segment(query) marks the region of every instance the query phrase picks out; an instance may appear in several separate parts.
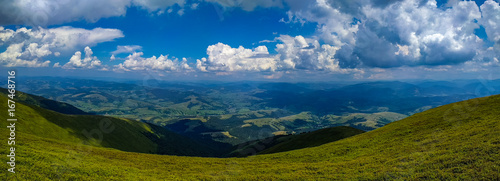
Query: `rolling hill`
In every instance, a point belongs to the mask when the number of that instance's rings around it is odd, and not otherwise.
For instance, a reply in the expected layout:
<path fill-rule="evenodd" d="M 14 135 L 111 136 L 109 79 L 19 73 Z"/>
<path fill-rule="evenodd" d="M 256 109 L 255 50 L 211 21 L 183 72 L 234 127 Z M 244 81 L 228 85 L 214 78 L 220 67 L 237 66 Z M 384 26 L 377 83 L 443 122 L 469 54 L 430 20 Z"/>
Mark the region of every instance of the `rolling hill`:
<path fill-rule="evenodd" d="M 54 77 L 25 77 L 19 84 L 19 90 L 54 100 L 70 104 L 83 111 L 98 115 L 107 115 L 155 124 L 187 137 L 225 143 L 234 145 L 283 133 L 287 134 L 312 131 L 324 128 L 339 126 L 348 126 L 367 131 L 373 130 L 386 124 L 434 107 L 500 92 L 491 90 L 500 90 L 498 82 L 488 82 L 488 87 L 483 87 L 480 81 L 449 82 L 424 80 L 417 82 L 382 81 L 378 82 L 305 82 L 301 83 L 281 82 L 254 82 L 250 81 L 238 82 L 182 82 L 160 81 L 156 83 L 146 83 L 142 80 L 138 81 L 117 82 Z"/>
<path fill-rule="evenodd" d="M 237 145 L 233 148 L 235 148 L 229 155 L 238 157 L 259 154 L 265 154 L 282 152 L 305 148 L 318 146 L 353 136 L 359 134 L 366 132 L 355 128 L 344 126 L 336 127 L 326 128 L 310 132 L 292 135 L 280 135 L 258 140 L 252 141 L 245 143 Z"/>
<path fill-rule="evenodd" d="M 57 139 L 47 133 L 48 126 L 43 127 L 40 131 L 26 131 L 24 127 L 35 119 L 44 119 L 35 110 L 20 106 L 19 110 L 27 116 L 19 124 L 18 144 L 16 148 L 18 162 L 16 174 L 1 173 L 0 178 L 7 180 L 183 180 L 294 180 L 298 179 L 311 180 L 421 180 L 425 179 L 440 180 L 500 180 L 500 96 L 497 95 L 450 104 L 429 110 L 389 124 L 381 128 L 320 146 L 278 153 L 252 156 L 243 158 L 209 158 L 169 156 L 126 152 L 113 149 L 83 145 L 74 142 L 61 140 L 75 136 L 70 133 L 65 133 L 66 129 L 54 129 L 49 132 L 63 136 Z M 6 146 L 2 144 L 0 154 L 8 155 Z M 0 164 L 2 170 L 7 169 L 8 164 Z M 2 130 L 1 137 L 7 137 L 7 133 Z M 0 115 L 5 121 L 6 115 Z M 1 161 L 7 162 L 4 156 Z"/>
<path fill-rule="evenodd" d="M 21 92 L 18 91 L 16 96 L 14 100 L 17 102 L 23 103 L 24 104 L 33 105 L 50 110 L 65 114 L 86 115 L 91 115 L 91 114 L 81 110 L 69 104 L 48 99 L 45 98 L 40 96 L 32 95 Z M 8 96 L 5 94 L 9 91 L 8 90 L 4 88 L 0 88 L 0 94 L 5 97 Z"/>
<path fill-rule="evenodd" d="M 18 128 L 17 132 L 28 134 L 70 143 L 80 143 L 93 146 L 111 148 L 124 151 L 148 153 L 176 155 L 207 156 L 215 156 L 220 153 L 209 147 L 155 125 L 126 119 L 121 119 L 103 116 L 93 115 L 73 115 L 63 114 L 50 110 L 62 110 L 62 112 L 85 114 L 83 111 L 77 109 L 71 105 L 20 92 L 17 92 L 16 115 Z M 8 121 L 2 121 L 1 126 L 4 127 L 8 126 Z M 7 102 L 5 95 L 1 95 L 0 101 Z M 7 103 L 0 108 L 7 110 Z"/>

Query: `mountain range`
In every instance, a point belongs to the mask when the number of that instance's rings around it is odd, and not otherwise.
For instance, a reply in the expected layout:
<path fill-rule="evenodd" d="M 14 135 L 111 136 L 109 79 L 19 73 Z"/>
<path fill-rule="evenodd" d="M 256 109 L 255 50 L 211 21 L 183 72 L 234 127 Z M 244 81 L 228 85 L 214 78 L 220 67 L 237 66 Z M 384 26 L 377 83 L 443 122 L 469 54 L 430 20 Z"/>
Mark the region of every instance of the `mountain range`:
<path fill-rule="evenodd" d="M 500 80 L 472 80 L 438 81 L 427 80 L 413 81 L 386 81 L 347 83 L 343 82 L 309 83 L 265 82 L 185 82 L 135 81 L 114 82 L 65 78 L 34 77 L 23 79 L 18 87 L 22 91 L 66 103 L 91 114 L 103 115 L 140 121 L 157 125 L 194 140 L 206 142 L 236 145 L 273 136 L 302 133 L 335 126 L 348 126 L 366 131 L 370 131 L 419 112 L 450 103 L 500 93 Z"/>
<path fill-rule="evenodd" d="M 16 110 L 19 128 L 17 134 L 17 174 L 1 175 L 6 180 L 38 180 L 42 179 L 77 180 L 217 180 L 225 179 L 236 180 L 310 179 L 315 180 L 327 179 L 384 180 L 388 179 L 415 180 L 428 179 L 451 180 L 496 180 L 500 178 L 500 141 L 500 108 L 500 95 L 468 100 L 434 108 L 388 124 L 380 128 L 335 141 L 316 145 L 305 145 L 300 149 L 289 151 L 280 147 L 282 152 L 258 155 L 241 158 L 209 158 L 162 155 L 150 153 L 160 153 L 160 144 L 164 145 L 171 138 L 183 139 L 173 145 L 173 150 L 188 154 L 188 150 L 175 150 L 185 146 L 178 146 L 183 144 L 187 147 L 188 140 L 149 124 L 131 120 L 95 115 L 73 115 L 63 114 L 42 108 L 38 105 L 29 105 L 25 103 L 17 103 Z M 329 131 L 312 133 L 315 138 L 326 136 Z M 8 154 L 6 147 L 2 143 L 1 154 Z M 286 146 L 301 144 L 300 139 Z M 1 169 L 7 169 L 8 164 L 1 164 Z M 165 143 L 154 141 L 164 137 Z M 8 137 L 8 132 L 1 132 L 1 136 Z M 8 115 L 0 115 L 5 120 Z M 0 97 L 5 103 L 7 98 Z M 6 126 L 7 122 L 3 121 L 2 126 Z M 1 109 L 7 109 L 5 104 Z"/>

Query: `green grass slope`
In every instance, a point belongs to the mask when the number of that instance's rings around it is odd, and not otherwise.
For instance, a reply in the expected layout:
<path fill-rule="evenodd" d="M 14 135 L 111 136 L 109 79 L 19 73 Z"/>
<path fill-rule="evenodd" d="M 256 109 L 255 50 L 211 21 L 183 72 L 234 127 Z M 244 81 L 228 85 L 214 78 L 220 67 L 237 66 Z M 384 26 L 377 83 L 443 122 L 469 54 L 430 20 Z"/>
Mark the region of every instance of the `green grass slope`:
<path fill-rule="evenodd" d="M 229 155 L 239 157 L 252 155 L 259 154 L 265 154 L 282 152 L 294 150 L 303 148 L 319 146 L 328 143 L 339 140 L 359 134 L 366 132 L 355 128 L 344 126 L 336 127 L 326 128 L 310 132 L 292 135 L 283 135 L 275 136 L 259 140 L 247 142 L 242 144 L 236 145 L 235 148 Z"/>
<path fill-rule="evenodd" d="M 90 114 L 77 108 L 72 105 L 65 103 L 56 101 L 39 96 L 24 93 L 17 90 L 16 97 L 13 99 L 17 102 L 22 103 L 28 105 L 33 105 L 50 110 L 65 114 L 87 115 L 91 115 Z M 8 90 L 4 88 L 0 88 L 0 94 L 5 97 L 7 97 Z"/>
<path fill-rule="evenodd" d="M 282 152 L 304 148 L 311 147 L 319 146 L 328 143 L 339 140 L 359 134 L 366 132 L 355 128 L 344 126 L 337 127 L 327 128 L 311 132 L 296 135 L 292 135 L 292 138 L 278 144 L 262 151 L 258 154 L 265 154 Z"/>
<path fill-rule="evenodd" d="M 63 142 L 21 133 L 17 153 L 18 164 L 16 174 L 5 173 L 8 164 L 0 164 L 1 173 L 0 178 L 7 180 L 178 180 L 421 180 L 425 179 L 440 180 L 500 180 L 500 96 L 492 96 L 443 106 L 413 115 L 405 119 L 391 123 L 381 128 L 334 142 L 315 147 L 279 153 L 253 156 L 242 158 L 207 158 L 158 155 L 133 153 Z M 7 148 L 2 144 L 0 154 L 7 155 Z M 6 133 L 2 131 L 0 136 L 5 137 Z M 2 162 L 6 163 L 6 158 L 2 156 Z"/>
<path fill-rule="evenodd" d="M 202 146 L 187 138 L 155 125 L 140 122 L 131 120 L 94 115 L 68 115 L 49 110 L 33 105 L 27 105 L 17 102 L 16 107 L 16 132 L 20 132 L 38 136 L 43 138 L 56 139 L 63 142 L 78 143 L 94 146 L 112 148 L 124 151 L 147 153 L 169 154 L 173 155 L 210 156 L 214 155 L 213 151 Z M 7 98 L 0 95 L 0 102 L 4 102 L 5 104 L 0 105 L 0 110 L 7 110 Z M 0 126 L 5 129 L 9 122 L 5 121 L 7 118 L 7 112 L 1 116 L 3 121 L 0 122 Z M 23 94 L 25 100 L 33 100 L 30 94 Z M 40 101 L 45 99 L 37 98 Z"/>

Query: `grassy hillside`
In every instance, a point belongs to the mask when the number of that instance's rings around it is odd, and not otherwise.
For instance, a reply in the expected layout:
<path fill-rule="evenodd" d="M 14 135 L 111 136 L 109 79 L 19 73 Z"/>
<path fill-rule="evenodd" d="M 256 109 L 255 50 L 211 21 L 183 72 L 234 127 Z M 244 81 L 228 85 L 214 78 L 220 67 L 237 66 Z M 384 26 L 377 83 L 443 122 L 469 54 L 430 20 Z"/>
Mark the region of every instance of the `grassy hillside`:
<path fill-rule="evenodd" d="M 35 105 L 26 105 L 16 102 L 17 133 L 21 132 L 45 138 L 56 139 L 63 142 L 78 143 L 100 147 L 112 148 L 124 151 L 147 153 L 153 153 L 177 155 L 197 155 L 210 156 L 215 154 L 214 151 L 196 143 L 187 138 L 154 125 L 131 120 L 114 118 L 94 115 L 67 115 L 41 108 Z M 42 97 L 32 97 L 31 95 L 18 92 L 18 95 L 23 95 L 22 100 L 36 100 L 40 102 L 50 102 Z M 0 109 L 7 110 L 7 98 L 0 95 L 0 101 L 5 103 L 0 106 Z M 0 125 L 4 128 L 8 125 L 8 121 L 1 121 Z M 7 113 L 1 116 L 3 120 L 7 119 Z M 64 103 L 54 102 L 58 104 L 50 104 L 53 105 L 64 105 Z"/>
<path fill-rule="evenodd" d="M 327 128 L 312 132 L 296 135 L 292 135 L 292 138 L 278 144 L 262 151 L 258 154 L 265 154 L 282 152 L 304 148 L 311 147 L 319 146 L 328 143 L 339 140 L 359 134 L 364 133 L 364 131 L 354 128 L 343 126 L 339 127 Z"/>
<path fill-rule="evenodd" d="M 245 143 L 235 146 L 235 150 L 229 154 L 232 156 L 238 156 L 238 157 L 251 155 L 258 154 L 265 154 L 282 152 L 304 148 L 311 147 L 319 146 L 328 143 L 339 140 L 359 134 L 366 132 L 355 128 L 344 126 L 336 127 L 326 128 L 310 132 L 292 135 L 280 135 L 271 137 L 264 139 L 249 142 Z"/>
<path fill-rule="evenodd" d="M 50 110 L 65 114 L 87 115 L 91 115 L 90 114 L 75 107 L 69 104 L 52 100 L 44 98 L 44 97 L 32 95 L 21 92 L 18 91 L 14 100 L 17 102 L 29 105 L 33 105 Z M 7 94 L 8 90 L 4 88 L 0 88 L 0 94 L 6 98 Z"/>
<path fill-rule="evenodd" d="M 228 180 L 295 180 L 299 178 L 315 180 L 388 180 L 420 180 L 424 179 L 457 180 L 500 180 L 500 96 L 491 96 L 447 105 L 426 111 L 389 124 L 379 129 L 320 146 L 279 153 L 253 156 L 244 158 L 209 158 L 185 157 L 132 153 L 95 147 L 86 146 L 20 133 L 19 137 L 17 174 L 7 174 L 3 171 L 0 177 L 9 180 L 52 180 L 56 179 L 69 180 L 148 180 L 162 179 L 167 180 L 177 179 L 184 180 Z M 2 155 L 8 154 L 3 143 L 0 151 Z M 5 170 L 8 165 L 0 163 L 0 169 Z M 1 136 L 6 137 L 6 133 L 2 131 Z M 7 161 L 3 156 L 2 161 Z"/>
<path fill-rule="evenodd" d="M 462 86 L 475 81 L 468 81 L 458 84 L 443 82 L 422 81 L 417 83 L 393 82 L 357 82 L 343 83 L 327 82 L 315 83 L 253 82 L 248 81 L 240 82 L 156 82 L 151 84 L 143 81 L 114 82 L 55 77 L 27 77 L 18 84 L 18 90 L 70 104 L 86 112 L 98 115 L 106 115 L 151 123 L 166 127 L 172 131 L 194 139 L 210 139 L 214 142 L 221 142 L 233 145 L 280 134 L 287 134 L 312 131 L 324 128 L 338 126 L 348 126 L 367 131 L 373 130 L 386 124 L 434 107 L 475 97 L 478 85 L 467 89 Z M 190 123 L 188 130 L 180 129 L 171 129 L 170 125 L 176 125 Z M 205 128 L 211 128 L 212 132 L 196 132 Z M 500 82 L 490 84 L 496 91 Z M 184 122 L 187 118 L 192 122 Z M 448 87 L 435 87 L 444 85 Z"/>

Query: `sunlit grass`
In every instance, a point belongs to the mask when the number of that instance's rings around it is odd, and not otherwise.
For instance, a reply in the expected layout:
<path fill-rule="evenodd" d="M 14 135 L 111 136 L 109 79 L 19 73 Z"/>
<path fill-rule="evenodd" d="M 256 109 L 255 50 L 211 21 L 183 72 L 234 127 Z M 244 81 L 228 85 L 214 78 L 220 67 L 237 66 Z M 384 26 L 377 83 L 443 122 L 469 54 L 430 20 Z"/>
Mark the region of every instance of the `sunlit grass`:
<path fill-rule="evenodd" d="M 2 172 L 1 178 L 8 180 L 174 180 L 293 180 L 301 179 L 322 180 L 418 180 L 426 179 L 437 180 L 500 180 L 500 95 L 447 105 L 429 110 L 389 124 L 376 130 L 361 134 L 335 142 L 315 147 L 286 152 L 240 158 L 210 158 L 167 156 L 126 152 L 103 148 L 89 146 L 47 138 L 24 133 L 19 133 L 18 157 L 17 174 L 9 174 Z M 8 154 L 4 143 L 0 150 L 1 155 Z M 7 170 L 7 164 L 1 164 L 0 169 Z M 7 133 L 2 131 L 1 136 L 7 138 Z M 1 160 L 5 162 L 5 156 Z"/>

